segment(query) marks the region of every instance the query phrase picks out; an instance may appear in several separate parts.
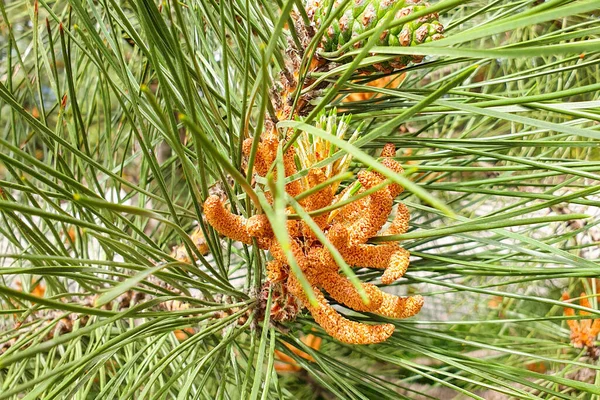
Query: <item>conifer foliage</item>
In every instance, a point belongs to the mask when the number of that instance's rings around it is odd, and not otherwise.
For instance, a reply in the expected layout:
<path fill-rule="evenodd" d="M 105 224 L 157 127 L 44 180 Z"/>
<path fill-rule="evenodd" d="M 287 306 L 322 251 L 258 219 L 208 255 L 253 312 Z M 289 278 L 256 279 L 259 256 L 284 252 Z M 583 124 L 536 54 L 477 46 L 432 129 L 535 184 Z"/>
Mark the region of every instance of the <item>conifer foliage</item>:
<path fill-rule="evenodd" d="M 184 0 L 34 0 L 0 1 L 0 399 L 370 399 L 374 398 L 595 399 L 600 395 L 598 278 L 600 233 L 599 182 L 600 37 L 597 0 Z"/>

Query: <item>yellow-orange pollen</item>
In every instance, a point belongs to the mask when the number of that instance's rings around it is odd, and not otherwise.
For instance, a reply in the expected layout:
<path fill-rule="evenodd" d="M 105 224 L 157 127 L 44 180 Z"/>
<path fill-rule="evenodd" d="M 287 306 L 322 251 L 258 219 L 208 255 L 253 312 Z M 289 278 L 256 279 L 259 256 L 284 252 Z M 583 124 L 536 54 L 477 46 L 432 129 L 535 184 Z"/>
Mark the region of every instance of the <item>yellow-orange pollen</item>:
<path fill-rule="evenodd" d="M 383 342 L 394 332 L 393 324 L 370 325 L 349 320 L 331 306 L 321 291 L 325 290 L 333 299 L 349 308 L 362 312 L 369 312 L 390 318 L 405 318 L 413 316 L 419 312 L 423 304 L 423 296 L 401 297 L 386 293 L 371 283 L 361 283 L 369 302 L 364 302 L 354 285 L 343 275 L 339 274 L 339 267 L 330 253 L 304 221 L 289 220 L 287 224 L 292 253 L 298 265 L 309 282 L 313 293 L 318 301 L 317 305 L 311 304 L 297 277 L 290 271 L 286 255 L 274 236 L 268 220 L 263 214 L 247 218 L 232 214 L 218 196 L 211 196 L 204 202 L 204 212 L 207 222 L 221 234 L 233 240 L 252 245 L 254 240 L 261 249 L 268 250 L 274 259 L 267 266 L 267 276 L 270 283 L 284 286 L 286 292 L 292 295 L 308 309 L 317 323 L 330 335 L 343 342 L 353 344 L 367 344 Z M 346 262 L 351 266 L 383 269 L 382 283 L 389 284 L 403 276 L 409 264 L 409 252 L 393 242 L 379 245 L 367 244 L 368 240 L 378 235 L 387 221 L 393 207 L 393 199 L 404 190 L 399 184 L 389 184 L 376 191 L 360 198 L 338 209 L 336 214 L 324 213 L 313 219 Z M 254 172 L 263 177 L 276 158 L 276 149 L 281 144 L 273 132 L 263 133 L 258 144 Z M 300 204 L 306 212 L 311 212 L 335 204 L 344 194 L 336 196 L 332 187 L 325 187 L 301 199 Z M 320 184 L 326 180 L 323 169 L 312 169 L 305 180 L 296 180 L 286 184 L 286 192 L 293 197 Z M 406 207 L 400 203 L 393 221 L 383 235 L 406 233 L 408 227 L 409 213 Z M 385 179 L 380 173 L 362 170 L 357 177 L 361 185 L 358 194 L 383 183 Z M 392 158 L 395 154 L 395 147 L 388 143 L 382 153 L 382 164 L 398 174 L 403 171 L 399 163 Z M 286 177 L 296 174 L 297 170 L 294 160 L 294 147 L 290 146 L 283 158 Z M 251 148 L 251 139 L 247 139 L 243 147 L 247 156 Z M 289 213 L 294 211 L 290 206 Z"/>

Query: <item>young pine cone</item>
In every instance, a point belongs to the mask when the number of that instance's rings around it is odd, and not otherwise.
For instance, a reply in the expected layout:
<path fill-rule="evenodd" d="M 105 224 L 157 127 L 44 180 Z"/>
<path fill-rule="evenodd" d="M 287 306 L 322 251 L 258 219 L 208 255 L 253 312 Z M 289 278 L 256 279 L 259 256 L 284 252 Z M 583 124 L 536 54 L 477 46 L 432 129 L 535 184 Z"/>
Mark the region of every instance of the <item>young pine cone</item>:
<path fill-rule="evenodd" d="M 408 16 L 419 11 L 425 10 L 430 6 L 427 2 L 416 0 L 353 0 L 346 7 L 332 22 L 324 33 L 321 44 L 321 49 L 326 52 L 336 51 L 351 40 L 382 23 L 390 13 L 396 8 L 395 20 Z M 437 13 L 431 13 L 408 22 L 383 31 L 379 37 L 376 46 L 413 46 L 442 38 L 444 27 L 438 20 L 439 16 Z M 332 14 L 342 1 L 336 0 L 308 0 L 306 6 L 307 14 L 317 30 L 327 21 L 329 7 L 333 1 Z M 418 63 L 422 61 L 423 56 L 415 55 L 401 55 L 392 60 L 375 64 L 364 72 L 371 72 L 375 71 L 388 72 L 404 67 L 411 62 Z M 367 38 L 353 44 L 353 49 L 358 49 L 365 45 Z"/>

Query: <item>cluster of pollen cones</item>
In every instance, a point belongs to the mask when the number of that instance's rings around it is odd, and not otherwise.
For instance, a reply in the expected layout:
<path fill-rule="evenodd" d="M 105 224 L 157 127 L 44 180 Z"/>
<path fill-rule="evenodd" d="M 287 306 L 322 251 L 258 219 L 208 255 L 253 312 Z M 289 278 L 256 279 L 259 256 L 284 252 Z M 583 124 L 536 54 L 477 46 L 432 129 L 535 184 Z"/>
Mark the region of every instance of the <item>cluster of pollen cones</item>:
<path fill-rule="evenodd" d="M 321 290 L 325 290 L 333 299 L 349 308 L 362 312 L 369 312 L 390 318 L 405 318 L 417 314 L 423 305 L 422 296 L 400 297 L 384 292 L 371 283 L 361 283 L 369 299 L 365 303 L 351 282 L 338 272 L 339 267 L 328 249 L 317 239 L 315 234 L 304 221 L 287 220 L 287 229 L 294 258 L 310 285 L 319 304 L 311 304 L 298 279 L 290 270 L 287 257 L 279 242 L 275 238 L 267 217 L 263 213 L 247 218 L 231 213 L 219 196 L 211 196 L 204 202 L 204 212 L 207 222 L 221 234 L 235 241 L 251 245 L 254 241 L 261 249 L 268 250 L 273 259 L 267 266 L 269 283 L 281 286 L 280 292 L 297 300 L 308 309 L 317 323 L 323 327 L 328 334 L 343 342 L 354 344 L 366 344 L 383 342 L 395 331 L 392 324 L 370 325 L 348 320 L 329 304 Z M 369 244 L 368 240 L 378 235 L 392 212 L 394 198 L 404 189 L 398 184 L 389 184 L 342 207 L 335 213 L 322 213 L 313 220 L 350 266 L 383 269 L 382 283 L 389 284 L 403 276 L 409 264 L 409 253 L 394 242 L 379 245 Z M 345 196 L 344 191 L 336 195 L 332 186 L 325 186 L 301 200 L 300 205 L 307 212 L 315 211 L 336 203 Z M 292 181 L 286 185 L 286 193 L 293 198 L 327 180 L 322 169 L 315 168 L 310 170 L 306 179 Z M 259 166 L 269 165 L 279 144 L 276 137 L 269 135 L 260 140 L 256 171 L 259 175 L 267 170 Z M 408 228 L 409 213 L 406 207 L 400 203 L 393 221 L 383 235 L 403 234 Z M 361 185 L 358 194 L 383 183 L 385 179 L 380 173 L 364 170 L 356 176 Z M 382 164 L 393 171 L 401 173 L 403 168 L 392 158 L 395 154 L 395 147 L 389 143 L 382 151 Z M 285 177 L 295 174 L 294 147 L 290 146 L 284 156 Z M 290 206 L 287 211 L 292 214 L 295 210 Z"/>

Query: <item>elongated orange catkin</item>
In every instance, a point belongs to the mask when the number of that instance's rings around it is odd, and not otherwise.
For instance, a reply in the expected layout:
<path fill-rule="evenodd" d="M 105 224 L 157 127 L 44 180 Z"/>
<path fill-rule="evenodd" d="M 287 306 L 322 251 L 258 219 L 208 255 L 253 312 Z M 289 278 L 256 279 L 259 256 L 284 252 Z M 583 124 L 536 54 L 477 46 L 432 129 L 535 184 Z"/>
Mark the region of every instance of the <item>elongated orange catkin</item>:
<path fill-rule="evenodd" d="M 273 238 L 273 233 L 272 228 L 268 219 L 265 214 L 260 214 L 249 217 L 246 221 L 246 230 L 251 237 L 262 238 Z"/>
<path fill-rule="evenodd" d="M 268 167 L 261 153 L 260 148 L 258 148 L 254 159 L 253 170 L 256 173 L 260 176 L 265 176 L 268 171 Z M 242 148 L 244 155 L 249 156 L 251 151 L 253 140 L 252 138 L 248 138 L 243 141 Z"/>
<path fill-rule="evenodd" d="M 328 221 L 333 225 L 337 224 L 348 225 L 353 222 L 364 216 L 364 212 L 367 208 L 369 203 L 369 197 L 364 197 L 357 200 L 355 200 L 332 212 L 329 217 Z M 342 200 L 350 188 L 350 186 L 341 192 L 341 193 L 334 197 L 333 204 L 335 204 Z M 365 189 L 361 188 L 358 192 L 358 194 L 364 193 Z"/>
<path fill-rule="evenodd" d="M 351 245 L 348 241 L 349 234 L 346 228 L 338 224 L 330 229 L 328 233 L 328 238 L 340 252 L 346 262 L 352 266 L 385 269 L 382 279 L 382 283 L 389 284 L 403 276 L 407 269 L 410 261 L 410 253 L 395 243 L 378 245 L 362 244 Z"/>
<path fill-rule="evenodd" d="M 383 300 L 381 306 L 374 313 L 391 318 L 398 319 L 409 318 L 419 313 L 424 303 L 423 297 L 419 295 L 408 297 L 400 297 L 387 293 L 383 292 Z"/>
<path fill-rule="evenodd" d="M 381 278 L 382 284 L 390 284 L 392 283 L 404 275 L 409 265 L 410 261 L 410 253 L 406 250 L 400 247 L 391 257 L 389 266 L 385 270 Z"/>
<path fill-rule="evenodd" d="M 284 153 L 283 157 L 284 169 L 286 178 L 298 173 L 294 159 L 295 155 L 295 151 L 294 146 L 290 146 L 288 150 Z M 293 181 L 286 184 L 285 189 L 288 194 L 292 197 L 296 197 L 298 195 L 302 192 L 302 187 L 300 181 L 297 179 Z"/>
<path fill-rule="evenodd" d="M 419 295 L 408 297 L 401 297 L 384 292 L 374 285 L 366 283 L 362 283 L 370 302 L 365 304 L 353 285 L 345 278 L 336 273 L 321 274 L 317 278 L 316 283 L 323 287 L 335 300 L 357 311 L 370 312 L 390 318 L 399 319 L 408 318 L 417 314 L 421 309 L 424 303 L 423 297 Z"/>
<path fill-rule="evenodd" d="M 327 248 L 323 247 L 311 246 L 308 253 L 308 261 L 311 266 L 310 272 L 314 276 L 325 273 L 337 272 L 339 268 L 335 260 L 332 255 Z M 332 245 L 335 247 L 335 244 Z"/>
<path fill-rule="evenodd" d="M 395 146 L 390 143 L 385 145 L 381 155 L 384 158 L 381 163 L 386 167 L 395 172 L 401 175 L 404 171 L 400 164 L 395 160 L 390 157 L 395 157 Z M 388 186 L 388 190 L 393 198 L 397 197 L 405 189 L 400 185 L 395 183 Z M 380 174 L 380 175 L 383 180 L 383 175 Z"/>
<path fill-rule="evenodd" d="M 367 283 L 361 284 L 367 295 L 369 302 L 365 303 L 351 282 L 347 278 L 342 276 L 336 272 L 325 272 L 317 275 L 315 281 L 316 284 L 321 286 L 325 290 L 337 301 L 357 311 L 367 311 L 374 312 L 380 308 L 384 299 L 382 291 L 374 285 Z"/>
<path fill-rule="evenodd" d="M 265 132 L 261 137 L 258 145 L 254 162 L 254 171 L 260 176 L 265 176 L 276 157 L 279 141 L 276 135 L 271 132 Z M 244 140 L 242 147 L 242 151 L 246 156 L 250 155 L 253 142 L 252 137 Z"/>
<path fill-rule="evenodd" d="M 266 131 L 260 137 L 254 162 L 254 171 L 260 176 L 265 176 L 277 157 L 277 149 L 279 145 L 279 140 L 274 132 Z M 298 172 L 295 163 L 295 148 L 292 145 L 283 155 L 284 175 L 286 178 Z M 286 184 L 285 189 L 290 196 L 294 197 L 302 192 L 301 182 L 297 179 Z M 242 147 L 242 151 L 246 156 L 250 155 L 253 139 L 249 138 L 244 140 Z M 278 176 L 275 172 L 274 177 Z M 276 172 L 276 168 L 273 170 Z"/>
<path fill-rule="evenodd" d="M 248 244 L 252 244 L 252 237 L 256 237 L 261 248 L 265 249 L 269 248 L 271 242 L 270 237 L 272 235 L 268 221 L 264 216 L 255 216 L 248 219 L 241 216 L 235 215 L 226 209 L 222 201 L 218 196 L 212 195 L 207 198 L 204 204 L 204 213 L 209 224 L 221 234 L 233 240 Z M 250 225 L 253 233 L 267 234 L 267 237 L 253 236 L 248 232 L 248 225 Z"/>
<path fill-rule="evenodd" d="M 302 271 L 307 271 L 309 267 L 309 263 L 307 258 L 304 254 L 301 244 L 294 238 L 290 238 L 290 250 L 296 262 Z M 287 264 L 288 260 L 285 252 L 281 245 L 278 241 L 274 240 L 271 245 L 269 249 L 271 255 L 282 263 Z"/>
<path fill-rule="evenodd" d="M 409 224 L 410 216 L 409 211 L 406 205 L 399 203 L 398 205 L 396 214 L 392 223 L 389 227 L 384 233 L 386 235 L 398 235 L 403 234 L 407 232 L 409 228 Z"/>
<path fill-rule="evenodd" d="M 217 196 L 213 195 L 208 197 L 204 203 L 204 213 L 209 224 L 221 234 L 235 241 L 239 241 L 247 244 L 251 244 L 251 238 L 247 231 L 246 224 L 246 219 L 241 216 L 235 215 L 225 208 L 221 199 Z"/>
<path fill-rule="evenodd" d="M 346 226 L 349 233 L 349 240 L 351 244 L 357 244 L 364 243 L 370 238 L 375 236 L 387 220 L 393 205 L 393 200 L 386 187 L 369 195 L 368 205 L 362 216 L 352 223 Z M 383 181 L 376 173 L 368 171 L 361 171 L 357 177 L 361 184 L 367 189 L 374 187 Z"/>
<path fill-rule="evenodd" d="M 376 245 L 366 244 L 350 245 L 349 240 L 349 234 L 347 228 L 337 224 L 330 229 L 328 233 L 328 238 L 340 252 L 348 264 L 359 267 L 365 267 L 383 269 L 389 267 L 391 256 L 401 248 L 395 243 Z"/>
<path fill-rule="evenodd" d="M 285 264 L 275 258 L 267 263 L 267 277 L 269 281 L 273 283 L 282 281 L 288 276 L 284 271 Z"/>
<path fill-rule="evenodd" d="M 291 292 L 302 301 L 309 310 L 317 323 L 330 335 L 343 342 L 350 344 L 371 344 L 383 342 L 394 332 L 394 326 L 391 324 L 369 325 L 349 320 L 341 316 L 327 301 L 322 294 L 317 288 L 313 287 L 313 292 L 317 299 L 318 305 L 314 306 L 310 303 L 300 284 L 294 276 L 292 275 L 288 281 L 288 287 Z"/>
<path fill-rule="evenodd" d="M 346 205 L 340 209 L 335 211 L 330 218 L 332 223 L 342 222 L 347 226 L 351 223 L 365 218 L 365 212 L 369 210 L 370 204 L 372 196 L 361 198 Z M 388 156 L 395 154 L 395 147 L 389 143 L 382 153 L 383 159 L 382 164 L 396 173 L 402 173 L 403 169 L 399 163 Z M 368 179 L 372 182 L 370 187 L 382 182 L 385 178 L 382 174 L 375 172 L 362 171 L 359 175 L 359 182 L 361 174 L 368 174 Z M 385 187 L 392 199 L 394 198 L 404 190 L 402 186 L 397 184 L 390 184 Z M 343 199 L 351 187 L 349 187 L 334 197 L 333 204 Z M 407 223 L 408 221 L 408 211 L 404 205 L 401 215 L 407 215 Z M 364 192 L 366 188 L 364 186 L 358 192 L 359 194 Z M 392 209 L 385 213 L 386 219 Z M 380 191 L 376 195 L 381 196 Z M 381 190 L 385 193 L 385 188 Z"/>
<path fill-rule="evenodd" d="M 330 187 L 326 187 L 312 194 L 302 201 L 301 204 L 307 212 L 318 210 L 331 204 L 334 194 Z M 321 169 L 310 170 L 307 178 L 310 188 L 313 188 L 326 180 L 324 173 Z M 312 218 L 320 229 L 324 229 L 327 224 L 328 214 L 326 213 Z M 304 221 L 302 224 L 302 233 L 305 237 L 313 239 L 316 237 L 314 233 Z"/>

